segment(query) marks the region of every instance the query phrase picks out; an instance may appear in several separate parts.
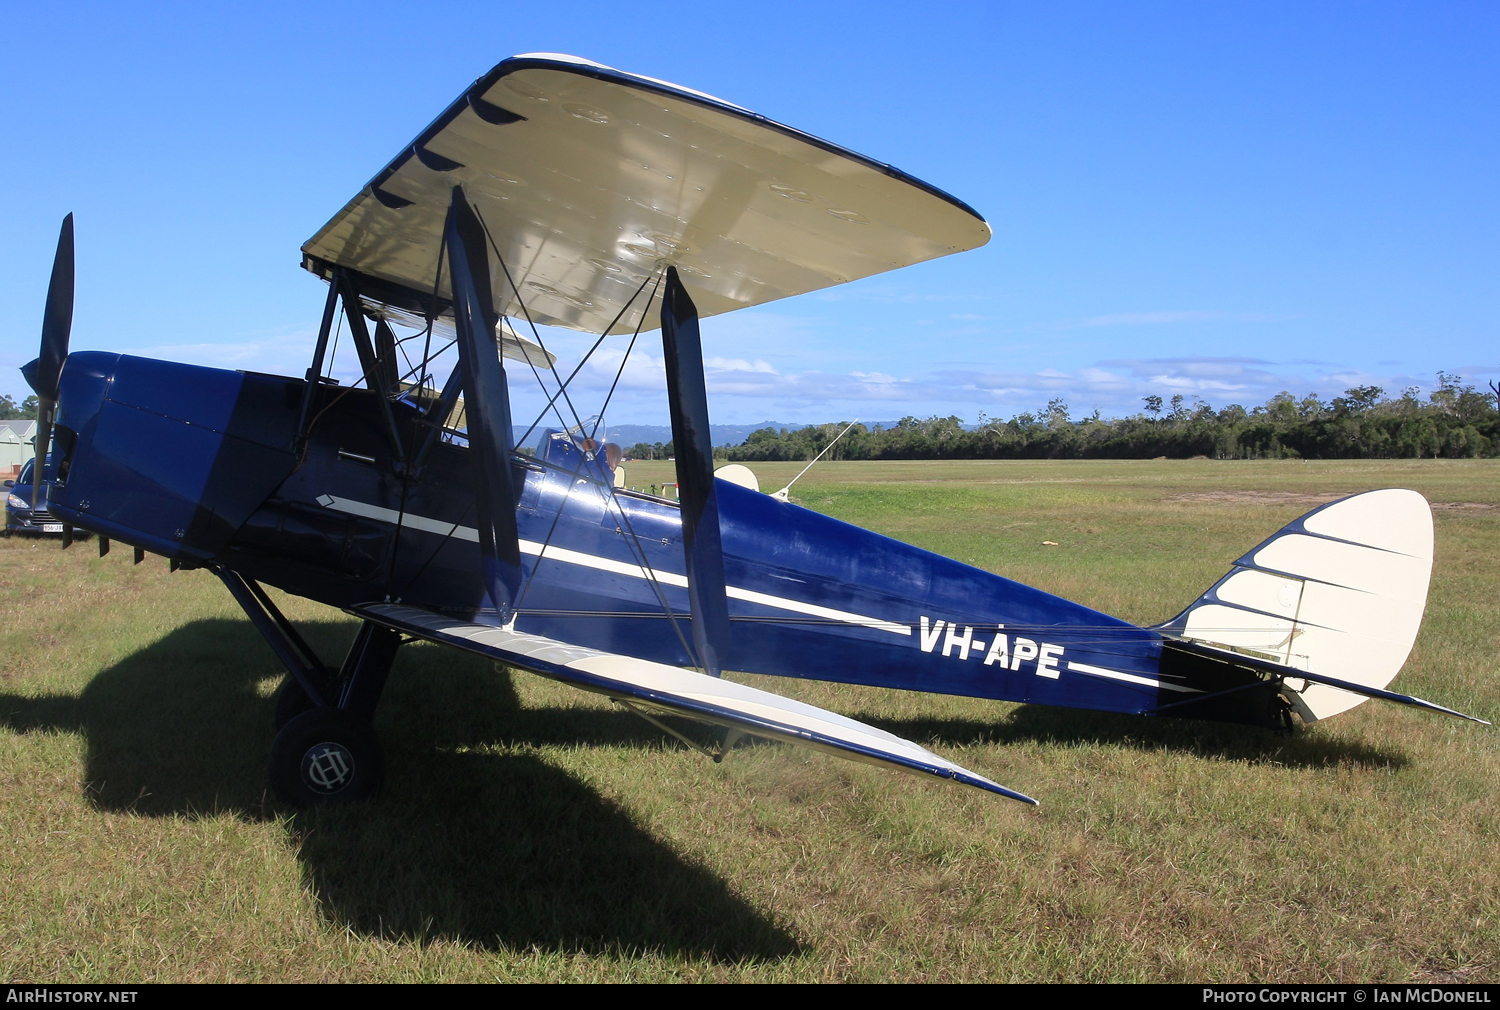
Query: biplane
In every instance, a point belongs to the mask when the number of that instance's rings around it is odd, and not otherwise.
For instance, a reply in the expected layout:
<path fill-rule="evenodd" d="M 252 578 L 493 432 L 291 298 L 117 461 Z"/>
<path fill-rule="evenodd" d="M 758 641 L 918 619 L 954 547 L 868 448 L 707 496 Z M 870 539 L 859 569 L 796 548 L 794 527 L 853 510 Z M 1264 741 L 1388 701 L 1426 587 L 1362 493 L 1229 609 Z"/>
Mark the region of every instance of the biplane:
<path fill-rule="evenodd" d="M 895 168 L 699 92 L 567 56 L 535 54 L 502 61 L 456 99 L 302 247 L 302 266 L 328 283 L 312 360 L 303 377 L 217 369 L 105 352 L 68 352 L 73 286 L 73 219 L 64 221 L 49 290 L 39 358 L 22 369 L 40 401 L 39 494 L 52 516 L 112 541 L 217 575 L 286 668 L 268 768 L 273 789 L 290 802 L 325 805 L 370 796 L 381 783 L 384 758 L 371 721 L 399 647 L 416 639 L 444 644 L 600 694 L 717 756 L 746 734 L 938 776 L 1030 803 L 1029 797 L 883 730 L 721 677 L 735 671 L 1099 710 L 1281 727 L 1326 718 L 1372 697 L 1455 715 L 1451 709 L 1386 689 L 1407 658 L 1423 614 L 1434 548 L 1430 508 L 1415 491 L 1364 492 L 1320 508 L 1266 539 L 1177 617 L 1146 628 L 817 513 L 714 473 L 700 327 L 704 319 L 982 246 L 992 232 L 969 205 Z M 660 329 L 680 496 L 676 501 L 619 486 L 619 453 L 578 406 L 577 366 L 562 370 L 540 334 L 542 325 L 588 332 L 629 352 Z M 267 586 L 343 609 L 361 622 L 347 654 L 336 667 L 317 655 L 275 605 Z M 546 402 L 535 451 L 518 452 L 510 391 L 517 378 L 540 383 Z M 346 385 L 329 378 L 330 342 L 346 332 L 362 378 Z M 685 735 L 663 715 L 718 727 L 712 747 Z"/>

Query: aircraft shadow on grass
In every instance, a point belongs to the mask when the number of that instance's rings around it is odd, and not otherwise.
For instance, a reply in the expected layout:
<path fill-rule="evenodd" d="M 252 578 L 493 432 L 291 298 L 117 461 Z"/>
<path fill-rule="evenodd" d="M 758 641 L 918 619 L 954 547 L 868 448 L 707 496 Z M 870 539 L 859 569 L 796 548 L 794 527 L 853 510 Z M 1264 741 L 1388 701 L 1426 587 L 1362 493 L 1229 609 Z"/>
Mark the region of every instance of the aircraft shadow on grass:
<path fill-rule="evenodd" d="M 1404 768 L 1410 761 L 1402 751 L 1316 734 L 1299 734 L 1290 738 L 1259 728 L 1221 723 L 1165 718 L 1144 719 L 1135 715 L 1022 704 L 1004 719 L 995 721 L 931 718 L 893 720 L 867 714 L 850 716 L 928 746 L 1001 745 L 1030 741 L 1048 743 L 1104 743 L 1149 751 L 1173 751 L 1246 763 L 1308 768 L 1356 765 L 1387 769 Z"/>
<path fill-rule="evenodd" d="M 786 957 L 801 949 L 795 938 L 706 869 L 688 862 L 634 823 L 629 814 L 566 772 L 533 757 L 472 749 L 491 744 L 543 745 L 556 742 L 660 747 L 663 734 L 631 714 L 591 708 L 521 711 L 509 678 L 478 658 L 439 648 L 403 651 L 376 719 L 387 749 L 388 781 L 376 801 L 344 809 L 292 811 L 277 807 L 265 785 L 272 705 L 256 685 L 277 672 L 258 634 L 244 621 L 203 620 L 184 627 L 97 675 L 78 697 L 0 695 L 0 723 L 16 730 L 82 733 L 87 745 L 85 780 L 92 801 L 102 809 L 146 816 L 199 816 L 223 812 L 254 819 L 286 816 L 305 874 L 331 920 L 369 935 L 411 939 L 444 937 L 493 948 L 599 952 L 648 950 L 725 962 Z M 310 643 L 324 655 L 339 655 L 352 636 L 353 626 L 329 622 L 302 626 Z"/>
<path fill-rule="evenodd" d="M 204 620 L 185 626 L 97 675 L 78 697 L 0 695 L 0 723 L 14 730 L 80 732 L 88 745 L 84 782 L 99 808 L 148 816 L 197 816 L 222 812 L 255 819 L 286 815 L 305 874 L 331 919 L 366 934 L 398 938 L 446 937 L 491 947 L 572 951 L 653 950 L 725 961 L 787 957 L 800 949 L 796 939 L 706 870 L 685 860 L 632 822 L 629 814 L 572 776 L 532 756 L 486 752 L 485 745 L 681 746 L 630 713 L 594 708 L 521 709 L 510 680 L 480 658 L 437 648 L 404 650 L 376 719 L 387 748 L 389 777 L 379 799 L 344 809 L 289 811 L 269 799 L 264 779 L 273 705 L 256 686 L 278 672 L 254 629 L 242 620 Z M 1399 768 L 1408 762 L 1400 752 L 1318 736 L 1287 740 L 1250 728 L 1023 705 L 997 720 L 860 717 L 899 735 L 937 746 L 1028 741 L 1101 742 L 1303 767 L 1356 763 Z M 353 633 L 347 622 L 305 624 L 305 636 L 322 655 L 340 655 Z"/>

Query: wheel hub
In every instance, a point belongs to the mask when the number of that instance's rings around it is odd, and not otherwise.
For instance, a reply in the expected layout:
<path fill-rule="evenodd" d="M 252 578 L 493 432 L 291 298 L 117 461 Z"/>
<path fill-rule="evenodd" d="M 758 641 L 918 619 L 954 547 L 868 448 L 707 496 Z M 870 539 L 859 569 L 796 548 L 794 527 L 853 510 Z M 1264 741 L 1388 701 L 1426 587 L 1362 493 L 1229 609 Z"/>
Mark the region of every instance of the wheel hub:
<path fill-rule="evenodd" d="M 354 778 L 356 769 L 354 757 L 348 748 L 337 742 L 323 742 L 314 745 L 306 751 L 301 763 L 302 778 L 309 788 L 323 795 L 333 795 L 345 788 Z"/>

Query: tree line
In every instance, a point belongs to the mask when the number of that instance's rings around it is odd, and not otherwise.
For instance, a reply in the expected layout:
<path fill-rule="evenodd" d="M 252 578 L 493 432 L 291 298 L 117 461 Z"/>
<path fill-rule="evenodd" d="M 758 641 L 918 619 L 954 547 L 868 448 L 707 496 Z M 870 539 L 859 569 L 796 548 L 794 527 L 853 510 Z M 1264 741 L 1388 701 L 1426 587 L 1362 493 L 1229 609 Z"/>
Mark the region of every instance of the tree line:
<path fill-rule="evenodd" d="M 0 420 L 33 420 L 37 418 L 38 402 L 36 395 L 28 396 L 18 405 L 10 395 L 0 394 Z"/>
<path fill-rule="evenodd" d="M 1313 393 L 1301 398 L 1284 391 L 1251 409 L 1235 403 L 1217 410 L 1199 397 L 1151 395 L 1143 398 L 1143 410 L 1131 416 L 1103 419 L 1099 413 L 1075 421 L 1062 397 L 1053 399 L 1040 411 L 1019 413 L 1007 420 L 980 415 L 977 426 L 965 426 L 959 417 L 903 418 L 893 427 L 855 425 L 825 458 L 851 460 L 1021 458 L 1188 458 L 1198 456 L 1218 459 L 1463 458 L 1500 456 L 1500 390 L 1480 391 L 1454 374 L 1439 371 L 1437 387 L 1424 400 L 1418 387 L 1409 387 L 1392 398 L 1379 386 L 1357 386 L 1326 402 Z M 734 461 L 811 460 L 844 429 L 844 424 L 827 424 L 794 430 L 768 428 L 755 431 L 741 445 L 715 450 L 716 457 Z M 647 459 L 646 448 L 662 459 L 661 446 L 636 446 L 627 454 Z"/>

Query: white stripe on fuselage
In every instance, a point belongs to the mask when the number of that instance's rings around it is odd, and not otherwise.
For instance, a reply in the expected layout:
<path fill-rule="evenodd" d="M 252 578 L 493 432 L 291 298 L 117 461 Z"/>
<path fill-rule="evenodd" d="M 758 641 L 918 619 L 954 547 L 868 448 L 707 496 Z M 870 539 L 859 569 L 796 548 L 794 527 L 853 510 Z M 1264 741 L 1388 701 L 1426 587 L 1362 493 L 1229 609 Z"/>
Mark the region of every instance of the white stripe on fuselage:
<path fill-rule="evenodd" d="M 522 553 L 620 575 L 648 580 L 685 589 L 688 583 L 684 575 L 645 568 L 637 564 L 600 557 L 548 544 L 543 554 L 543 544 L 523 539 L 518 542 Z M 334 510 L 443 536 L 479 543 L 478 530 L 413 514 L 403 513 L 366 503 L 325 494 L 316 498 L 320 505 Z M 909 626 L 766 594 L 729 585 L 725 591 L 730 598 L 768 607 L 909 636 L 913 633 Z"/>
<path fill-rule="evenodd" d="M 1162 688 L 1179 692 L 1202 693 L 1200 689 L 1162 682 L 1154 679 L 1098 667 L 1069 660 L 1068 668 L 1072 671 L 1094 676 L 1155 688 Z"/>

